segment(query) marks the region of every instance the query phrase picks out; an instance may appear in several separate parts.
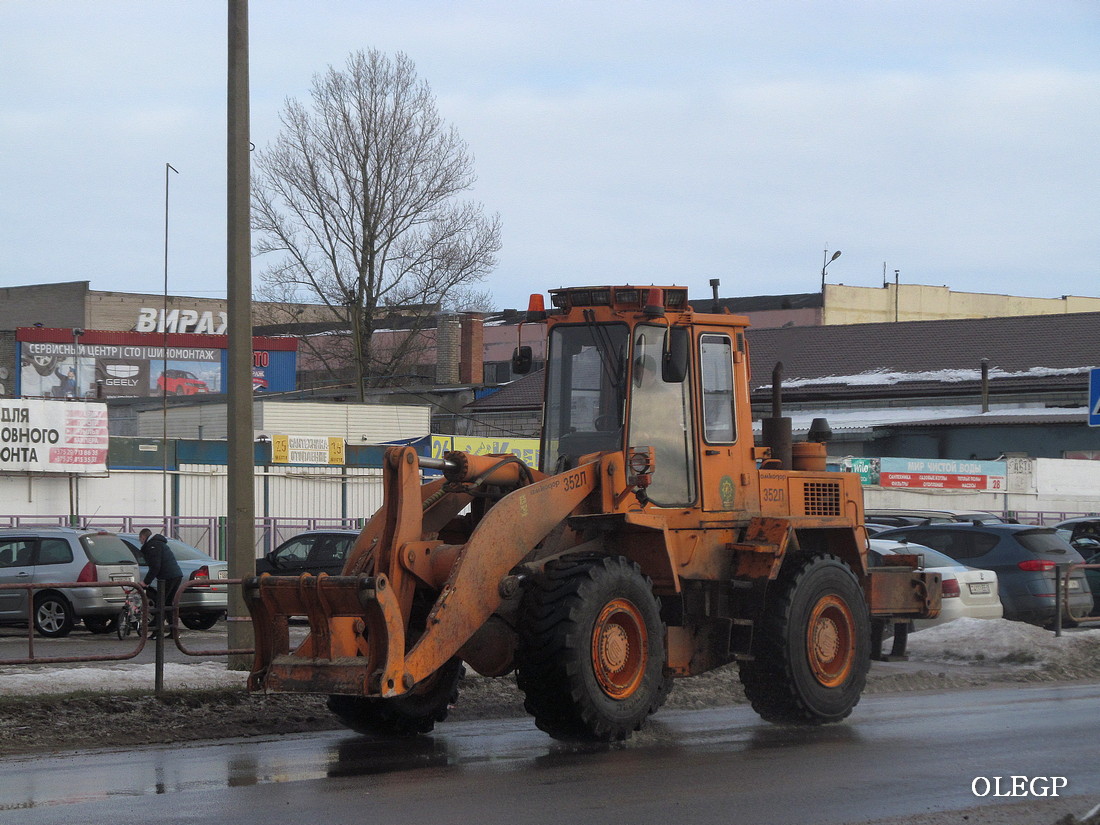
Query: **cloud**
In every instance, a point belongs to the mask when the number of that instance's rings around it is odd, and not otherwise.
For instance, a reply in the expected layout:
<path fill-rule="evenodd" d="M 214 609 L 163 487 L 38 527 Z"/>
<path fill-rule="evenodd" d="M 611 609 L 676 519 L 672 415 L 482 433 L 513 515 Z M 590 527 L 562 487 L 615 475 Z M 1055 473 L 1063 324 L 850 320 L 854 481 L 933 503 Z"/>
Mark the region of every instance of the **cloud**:
<path fill-rule="evenodd" d="M 828 4 L 688 2 L 670 13 L 667 3 L 598 1 L 528 6 L 485 0 L 461 4 L 336 0 L 314 7 L 284 0 L 250 8 L 253 141 L 262 146 L 274 138 L 285 97 L 307 98 L 312 76 L 362 47 L 409 53 L 474 154 L 480 181 L 470 195 L 502 217 L 505 243 L 498 272 L 487 282 L 500 306 L 525 306 L 527 290 L 588 281 L 679 282 L 706 296 L 709 278 L 720 277 L 727 295 L 817 290 L 824 244 L 845 253 L 829 270 L 830 280 L 868 286 L 898 268 L 904 281 L 1019 294 L 1096 294 L 1097 233 L 1100 55 L 1095 48 L 1100 19 L 1086 4 L 909 2 Z M 0 27 L 31 33 L 0 53 L 6 105 L 0 114 L 7 152 L 0 162 L 0 244 L 12 251 L 0 272 L 2 284 L 92 278 L 93 288 L 142 289 L 161 276 L 165 161 L 181 170 L 172 183 L 172 272 L 202 294 L 224 292 L 225 9 L 187 2 L 66 4 L 10 0 L 0 6 Z"/>

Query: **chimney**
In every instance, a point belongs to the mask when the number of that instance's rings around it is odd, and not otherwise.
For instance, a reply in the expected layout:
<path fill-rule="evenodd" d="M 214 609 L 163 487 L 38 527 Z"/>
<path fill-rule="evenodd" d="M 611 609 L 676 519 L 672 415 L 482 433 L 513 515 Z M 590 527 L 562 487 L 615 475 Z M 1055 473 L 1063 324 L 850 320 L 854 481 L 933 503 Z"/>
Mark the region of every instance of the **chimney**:
<path fill-rule="evenodd" d="M 458 379 L 460 383 L 480 384 L 484 382 L 484 323 L 482 318 L 472 313 L 466 313 L 461 316 L 461 339 L 458 371 L 459 375 Z"/>
<path fill-rule="evenodd" d="M 460 321 L 457 315 L 439 315 L 438 320 L 436 347 L 436 384 L 454 384 L 459 382 L 459 353 Z"/>

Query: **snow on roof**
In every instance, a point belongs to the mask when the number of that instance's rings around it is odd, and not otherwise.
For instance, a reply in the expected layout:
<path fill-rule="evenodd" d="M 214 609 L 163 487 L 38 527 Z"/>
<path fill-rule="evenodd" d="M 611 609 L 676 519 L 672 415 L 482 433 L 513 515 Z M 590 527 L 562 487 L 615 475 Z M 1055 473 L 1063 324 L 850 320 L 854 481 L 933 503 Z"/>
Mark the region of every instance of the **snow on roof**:
<path fill-rule="evenodd" d="M 783 388 L 831 385 L 868 386 L 886 386 L 906 382 L 931 382 L 954 383 L 981 380 L 981 369 L 947 369 L 911 372 L 892 371 L 883 369 L 848 375 L 833 375 L 814 378 L 796 378 L 783 381 Z M 1068 375 L 1076 375 L 1090 371 L 1094 366 L 1066 368 L 1033 367 L 1027 370 L 1011 371 L 991 367 L 988 372 L 990 379 L 1005 378 L 1029 378 Z M 757 390 L 767 389 L 771 384 L 763 384 Z"/>
<path fill-rule="evenodd" d="M 1010 414 L 1015 417 L 1022 416 L 1041 418 L 1063 417 L 1075 412 L 1067 408 L 1048 408 L 1044 407 L 1024 408 L 1016 406 L 992 408 L 989 412 L 983 413 L 973 405 L 966 406 L 894 407 L 877 407 L 862 409 L 845 409 L 789 410 L 784 413 L 792 419 L 792 430 L 796 432 L 807 431 L 815 418 L 825 418 L 833 431 L 869 429 L 876 426 L 895 424 L 962 419 L 972 419 L 977 422 Z M 1083 421 L 1086 416 L 1087 407 L 1081 407 L 1079 414 Z M 755 420 L 753 429 L 758 432 L 761 427 L 760 420 Z"/>

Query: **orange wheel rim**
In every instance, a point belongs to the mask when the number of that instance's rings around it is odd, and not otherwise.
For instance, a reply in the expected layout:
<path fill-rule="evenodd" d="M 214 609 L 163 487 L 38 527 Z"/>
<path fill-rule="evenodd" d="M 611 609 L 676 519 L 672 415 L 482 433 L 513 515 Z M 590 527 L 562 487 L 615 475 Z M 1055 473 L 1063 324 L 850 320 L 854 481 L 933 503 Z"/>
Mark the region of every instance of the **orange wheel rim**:
<path fill-rule="evenodd" d="M 807 650 L 810 666 L 817 681 L 825 687 L 836 687 L 844 683 L 851 673 L 855 657 L 855 622 L 849 606 L 838 596 L 829 594 L 819 599 L 812 610 L 807 629 Z"/>
<path fill-rule="evenodd" d="M 643 679 L 648 659 L 648 636 L 644 619 L 638 608 L 627 599 L 615 599 L 605 605 L 594 625 L 591 656 L 596 679 L 602 690 L 609 696 L 616 699 L 622 699 L 631 695 L 637 690 Z"/>

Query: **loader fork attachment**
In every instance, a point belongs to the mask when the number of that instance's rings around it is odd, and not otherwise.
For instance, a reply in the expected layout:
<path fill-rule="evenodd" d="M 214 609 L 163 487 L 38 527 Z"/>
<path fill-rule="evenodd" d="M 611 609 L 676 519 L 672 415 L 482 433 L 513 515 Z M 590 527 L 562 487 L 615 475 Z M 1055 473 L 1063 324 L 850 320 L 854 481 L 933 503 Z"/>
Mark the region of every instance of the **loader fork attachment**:
<path fill-rule="evenodd" d="M 463 546 L 448 546 L 437 540 L 438 531 L 472 498 L 467 494 L 450 492 L 442 481 L 419 485 L 419 458 L 412 447 L 392 447 L 385 453 L 385 503 L 361 532 L 340 576 L 262 576 L 246 582 L 246 598 L 256 630 L 256 654 L 248 685 L 251 690 L 323 693 L 386 697 L 399 696 L 433 674 L 454 655 L 500 605 L 499 582 L 597 486 L 597 464 L 591 464 L 520 487 L 496 502 L 486 513 Z M 412 626 L 413 598 L 418 588 L 436 596 L 426 620 Z M 289 618 L 307 617 L 310 633 L 296 649 L 289 648 Z M 427 561 L 435 549 L 455 551 L 449 568 L 435 570 Z"/>

